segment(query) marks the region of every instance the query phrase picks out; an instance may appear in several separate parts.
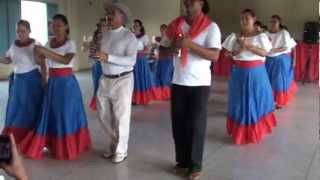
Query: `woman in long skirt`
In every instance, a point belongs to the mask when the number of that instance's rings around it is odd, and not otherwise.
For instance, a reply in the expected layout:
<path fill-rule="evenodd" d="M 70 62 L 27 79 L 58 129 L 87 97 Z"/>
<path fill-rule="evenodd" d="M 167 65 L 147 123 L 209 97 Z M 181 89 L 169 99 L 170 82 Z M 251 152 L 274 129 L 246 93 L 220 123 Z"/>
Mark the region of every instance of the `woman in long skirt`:
<path fill-rule="evenodd" d="M 255 13 L 249 9 L 243 10 L 240 16 L 241 32 L 237 34 L 233 33 L 223 42 L 223 47 L 233 55 L 233 65 L 229 82 L 229 97 L 228 104 L 227 127 L 227 131 L 232 137 L 235 143 L 238 144 L 259 143 L 265 135 L 271 133 L 272 128 L 276 126 L 276 120 L 274 112 L 275 106 L 273 99 L 272 89 L 268 77 L 264 62 L 266 58 L 265 57 L 271 49 L 272 46 L 266 34 L 257 32 L 254 27 L 254 23 L 256 19 Z"/>
<path fill-rule="evenodd" d="M 93 89 L 93 93 L 89 106 L 92 111 L 97 111 L 97 93 L 99 86 L 99 81 L 102 74 L 102 66 L 100 61 L 92 57 L 89 57 L 90 62 L 92 65 L 92 73 Z M 92 40 L 90 43 L 89 47 L 90 51 L 100 51 L 101 43 L 101 41 L 103 33 L 107 31 L 108 29 L 106 18 L 102 18 L 97 24 L 97 28 L 94 32 Z"/>
<path fill-rule="evenodd" d="M 53 27 L 54 37 L 49 42 L 46 47 L 36 46 L 35 49 L 39 61 L 44 61 L 46 57 L 49 68 L 49 77 L 46 97 L 45 98 L 42 116 L 34 132 L 27 135 L 26 140 L 22 142 L 21 147 L 22 150 L 28 157 L 37 159 L 43 157 L 43 150 L 46 146 L 54 158 L 62 160 L 72 160 L 77 158 L 81 153 L 90 149 L 91 145 L 91 141 L 89 131 L 87 125 L 87 120 L 85 110 L 83 105 L 82 96 L 79 85 L 72 71 L 72 64 L 76 51 L 76 47 L 74 42 L 68 38 L 69 28 L 67 18 L 63 15 L 58 14 L 53 17 Z"/>
<path fill-rule="evenodd" d="M 292 50 L 296 45 L 295 41 L 292 38 L 286 28 L 282 25 L 281 21 L 282 21 L 281 17 L 277 15 L 273 15 L 271 18 L 271 25 L 270 30 L 267 34 L 272 43 L 273 47 L 267 58 L 266 65 L 267 70 L 272 87 L 273 88 L 274 98 L 276 102 L 277 108 L 280 108 L 288 104 L 288 103 L 293 97 L 297 90 L 297 86 L 294 80 L 294 60 L 292 56 Z"/>
<path fill-rule="evenodd" d="M 155 76 L 156 92 L 157 90 L 156 96 L 157 94 L 156 99 L 159 100 L 170 100 L 171 96 L 171 84 L 173 76 L 173 57 L 174 56 L 171 55 L 164 57 L 158 57 L 158 60 L 156 68 Z M 167 28 L 167 24 L 164 24 L 160 26 L 161 37 L 157 37 L 156 39 L 157 43 L 161 44 L 160 43 L 163 36 L 164 37 Z"/>
<path fill-rule="evenodd" d="M 149 102 L 155 99 L 156 95 L 156 91 L 155 86 L 154 77 L 150 69 L 149 62 L 148 64 L 149 44 L 149 39 L 145 32 L 145 30 L 142 21 L 136 19 L 134 22 L 134 32 L 138 40 L 138 51 L 137 60 L 136 64 L 134 68 L 134 89 L 133 96 L 132 100 L 134 104 L 139 105 L 144 105 L 149 104 Z"/>
<path fill-rule="evenodd" d="M 28 133 L 32 131 L 41 116 L 41 112 L 44 94 L 43 79 L 39 70 L 39 66 L 36 62 L 34 56 L 34 46 L 39 43 L 29 37 L 31 30 L 29 22 L 21 19 L 17 24 L 17 35 L 18 39 L 12 44 L 6 54 L 5 58 L 1 58 L 1 63 L 12 64 L 14 73 L 10 75 L 9 86 L 9 94 L 5 120 L 5 126 L 2 134 L 13 134 L 19 146 L 20 144 Z M 42 66 L 42 70 L 45 70 L 44 66 Z"/>

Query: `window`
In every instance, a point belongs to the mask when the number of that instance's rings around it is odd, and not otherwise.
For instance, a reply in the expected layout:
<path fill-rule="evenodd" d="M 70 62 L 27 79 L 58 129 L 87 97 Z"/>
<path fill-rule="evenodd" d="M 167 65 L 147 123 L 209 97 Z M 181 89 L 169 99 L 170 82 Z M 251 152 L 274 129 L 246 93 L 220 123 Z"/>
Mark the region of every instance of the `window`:
<path fill-rule="evenodd" d="M 30 21 L 29 22 L 31 26 L 31 32 L 30 36 L 38 41 L 43 45 L 47 44 L 48 38 L 48 34 L 47 5 L 46 3 L 30 1 L 23 0 L 21 6 L 21 18 L 25 20 Z"/>

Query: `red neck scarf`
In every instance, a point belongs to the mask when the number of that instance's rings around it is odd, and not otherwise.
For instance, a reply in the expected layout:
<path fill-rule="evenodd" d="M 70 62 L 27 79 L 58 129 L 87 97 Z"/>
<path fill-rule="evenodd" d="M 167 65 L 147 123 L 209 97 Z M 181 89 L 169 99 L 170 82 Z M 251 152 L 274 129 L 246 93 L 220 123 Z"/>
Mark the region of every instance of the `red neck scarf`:
<path fill-rule="evenodd" d="M 186 36 L 192 39 L 196 38 L 199 34 L 209 26 L 212 22 L 212 20 L 208 16 L 203 13 L 202 13 L 196 17 L 192 23 L 192 24 L 189 30 L 186 35 L 183 31 L 182 28 L 183 23 L 187 21 L 186 20 L 184 16 L 180 16 L 170 23 L 166 31 L 166 34 L 168 38 L 173 40 L 177 38 L 182 35 Z M 188 61 L 188 54 L 189 50 L 185 48 L 181 48 L 181 62 L 182 66 L 186 65 Z"/>

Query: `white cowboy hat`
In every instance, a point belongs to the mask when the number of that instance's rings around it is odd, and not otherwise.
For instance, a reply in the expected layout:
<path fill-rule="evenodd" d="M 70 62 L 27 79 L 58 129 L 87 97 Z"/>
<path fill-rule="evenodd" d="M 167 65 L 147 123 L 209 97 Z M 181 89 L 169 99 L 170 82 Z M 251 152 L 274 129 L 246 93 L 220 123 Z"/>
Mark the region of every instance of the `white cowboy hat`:
<path fill-rule="evenodd" d="M 111 9 L 117 9 L 121 11 L 121 12 L 124 16 L 124 22 L 125 20 L 124 24 L 127 26 L 129 26 L 131 23 L 132 19 L 132 15 L 130 9 L 125 5 L 121 3 L 114 3 L 107 1 L 104 3 L 104 7 L 105 11 L 107 11 Z"/>

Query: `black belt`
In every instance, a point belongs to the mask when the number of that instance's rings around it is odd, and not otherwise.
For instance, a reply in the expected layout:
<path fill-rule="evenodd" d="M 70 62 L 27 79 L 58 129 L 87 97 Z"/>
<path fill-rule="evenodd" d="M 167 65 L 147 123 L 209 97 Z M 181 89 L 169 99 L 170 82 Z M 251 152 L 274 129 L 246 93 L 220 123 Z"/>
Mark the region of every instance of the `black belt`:
<path fill-rule="evenodd" d="M 112 79 L 120 78 L 121 77 L 129 74 L 133 72 L 134 71 L 126 71 L 128 72 L 123 72 L 119 74 L 115 75 L 108 75 L 104 74 L 104 77 Z"/>

